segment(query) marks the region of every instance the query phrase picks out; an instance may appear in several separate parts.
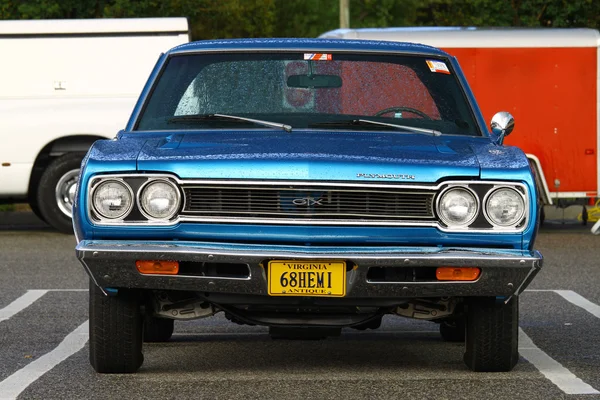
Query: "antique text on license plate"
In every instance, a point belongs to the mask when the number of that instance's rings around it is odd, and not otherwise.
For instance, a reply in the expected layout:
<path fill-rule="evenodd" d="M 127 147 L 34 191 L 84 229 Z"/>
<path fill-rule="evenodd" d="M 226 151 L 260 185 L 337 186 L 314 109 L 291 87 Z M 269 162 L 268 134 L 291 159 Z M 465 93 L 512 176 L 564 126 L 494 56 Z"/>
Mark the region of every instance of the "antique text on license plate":
<path fill-rule="evenodd" d="M 268 294 L 274 296 L 310 296 L 341 297 L 345 296 L 346 286 L 346 263 L 342 261 L 309 261 L 275 260 L 268 263 Z"/>

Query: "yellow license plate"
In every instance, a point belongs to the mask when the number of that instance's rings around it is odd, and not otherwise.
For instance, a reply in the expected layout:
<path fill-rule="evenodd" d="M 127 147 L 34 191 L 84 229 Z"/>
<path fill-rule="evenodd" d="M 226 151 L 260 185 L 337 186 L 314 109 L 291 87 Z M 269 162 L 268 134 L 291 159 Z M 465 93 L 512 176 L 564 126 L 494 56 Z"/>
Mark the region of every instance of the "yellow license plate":
<path fill-rule="evenodd" d="M 313 261 L 275 260 L 268 263 L 268 293 L 272 296 L 308 296 L 341 297 L 345 296 L 346 288 L 346 263 L 342 261 Z"/>

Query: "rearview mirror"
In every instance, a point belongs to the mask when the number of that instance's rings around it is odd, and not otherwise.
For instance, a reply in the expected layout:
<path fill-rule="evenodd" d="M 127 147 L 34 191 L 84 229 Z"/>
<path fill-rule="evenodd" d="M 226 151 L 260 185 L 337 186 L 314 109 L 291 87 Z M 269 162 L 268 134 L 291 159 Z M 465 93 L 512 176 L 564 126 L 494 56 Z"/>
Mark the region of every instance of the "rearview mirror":
<path fill-rule="evenodd" d="M 490 126 L 492 133 L 497 144 L 502 144 L 505 137 L 509 135 L 513 131 L 515 122 L 513 116 L 508 112 L 503 111 L 495 114 L 492 118 Z"/>
<path fill-rule="evenodd" d="M 340 76 L 334 75 L 290 75 L 287 80 L 287 86 L 291 88 L 338 88 L 342 86 L 342 80 Z"/>

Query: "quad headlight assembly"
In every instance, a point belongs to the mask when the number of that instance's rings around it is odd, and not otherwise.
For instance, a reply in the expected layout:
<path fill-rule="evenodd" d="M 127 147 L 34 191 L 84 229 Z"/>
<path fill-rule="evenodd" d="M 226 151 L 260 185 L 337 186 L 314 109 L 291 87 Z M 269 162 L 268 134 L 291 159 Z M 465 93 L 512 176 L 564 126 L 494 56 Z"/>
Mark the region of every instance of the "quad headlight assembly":
<path fill-rule="evenodd" d="M 530 217 L 529 189 L 525 184 L 517 182 L 487 181 L 447 181 L 435 186 L 420 186 L 419 190 L 428 193 L 431 219 L 425 220 L 395 220 L 390 222 L 390 226 L 433 227 L 445 232 L 516 233 L 523 232 L 527 227 Z M 172 225 L 182 222 L 204 221 L 203 216 L 191 215 L 184 212 L 186 200 L 183 195 L 185 188 L 192 183 L 179 181 L 175 176 L 164 174 L 117 174 L 92 177 L 88 184 L 88 214 L 91 222 L 97 225 Z"/>
<path fill-rule="evenodd" d="M 89 196 L 88 201 L 88 209 L 90 217 L 94 222 L 103 225 L 150 223 L 155 224 L 168 224 L 173 223 L 181 208 L 181 194 L 178 186 L 170 177 L 158 176 L 145 176 L 127 175 L 125 176 L 113 176 L 93 178 L 90 182 L 88 189 Z"/>
<path fill-rule="evenodd" d="M 513 232 L 523 231 L 529 218 L 529 210 L 528 193 L 525 185 L 518 183 L 486 182 L 450 182 L 439 192 L 435 205 L 436 212 L 443 231 L 460 231 L 467 230 Z"/>

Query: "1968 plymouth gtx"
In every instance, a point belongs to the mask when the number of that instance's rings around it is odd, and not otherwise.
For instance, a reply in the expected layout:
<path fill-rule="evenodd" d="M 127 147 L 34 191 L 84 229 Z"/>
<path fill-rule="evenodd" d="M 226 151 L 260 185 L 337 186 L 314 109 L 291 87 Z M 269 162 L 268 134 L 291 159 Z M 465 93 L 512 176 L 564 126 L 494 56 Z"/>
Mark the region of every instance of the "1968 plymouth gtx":
<path fill-rule="evenodd" d="M 110 373 L 136 372 L 143 362 L 142 342 L 170 340 L 174 321 L 208 317 L 221 312 L 233 323 L 267 325 L 272 336 L 282 338 L 318 338 L 340 334 L 341 328 L 376 329 L 385 314 L 438 322 L 443 339 L 465 342 L 464 362 L 473 371 L 509 371 L 518 363 L 518 297 L 542 266 L 542 255 L 533 249 L 538 225 L 538 198 L 529 164 L 521 149 L 502 145 L 515 123 L 506 111 L 496 114 L 488 128 L 455 58 L 436 48 L 408 43 L 314 39 L 196 41 L 170 50 L 160 57 L 124 130 L 112 140 L 97 140 L 83 161 L 74 210 L 77 255 L 90 277 L 90 362 L 96 371 Z"/>

